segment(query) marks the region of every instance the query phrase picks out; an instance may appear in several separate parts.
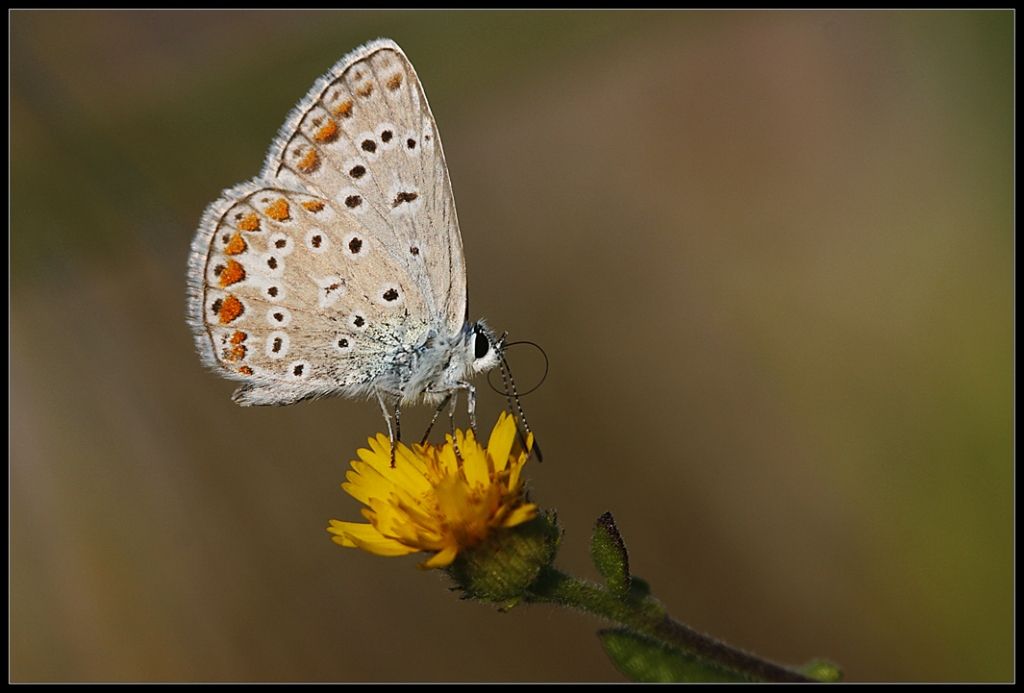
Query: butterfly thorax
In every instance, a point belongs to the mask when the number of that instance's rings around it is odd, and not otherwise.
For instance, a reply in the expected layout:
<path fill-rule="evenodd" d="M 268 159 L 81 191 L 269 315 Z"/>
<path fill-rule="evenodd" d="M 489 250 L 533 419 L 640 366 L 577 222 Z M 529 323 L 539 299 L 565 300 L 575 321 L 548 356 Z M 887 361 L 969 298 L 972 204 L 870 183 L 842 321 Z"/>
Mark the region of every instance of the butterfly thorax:
<path fill-rule="evenodd" d="M 379 395 L 388 400 L 403 405 L 425 402 L 436 406 L 456 390 L 465 389 L 473 375 L 492 369 L 500 360 L 500 347 L 489 329 L 482 322 L 472 323 L 467 322 L 455 336 L 447 335 L 431 330 L 419 345 L 398 348 L 383 362 L 381 371 L 349 393 L 353 395 Z"/>

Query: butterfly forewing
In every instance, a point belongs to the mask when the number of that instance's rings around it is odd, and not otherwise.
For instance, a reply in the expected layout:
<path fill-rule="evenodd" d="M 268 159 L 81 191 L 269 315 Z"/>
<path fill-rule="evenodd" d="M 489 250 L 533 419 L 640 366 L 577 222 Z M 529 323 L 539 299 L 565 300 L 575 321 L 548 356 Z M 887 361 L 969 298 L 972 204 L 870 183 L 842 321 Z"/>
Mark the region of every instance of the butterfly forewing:
<path fill-rule="evenodd" d="M 247 383 L 235 395 L 242 404 L 284 404 L 321 395 L 366 393 L 388 368 L 399 378 L 403 357 L 432 331 L 456 335 L 465 320 L 466 291 L 462 248 L 448 176 L 436 128 L 415 72 L 397 45 L 382 39 L 356 50 L 320 79 L 290 115 L 273 146 L 260 177 L 231 189 L 207 209 L 190 258 L 190 316 L 204 360 L 227 376 Z"/>
<path fill-rule="evenodd" d="M 372 235 L 381 240 L 424 289 L 425 298 L 436 315 L 448 317 L 452 331 L 461 327 L 465 317 L 465 274 L 461 243 L 448 174 L 435 124 L 415 71 L 401 50 L 390 41 L 377 41 L 353 53 L 318 81 L 288 119 L 263 172 L 283 180 L 294 177 L 326 198 L 353 212 Z"/>

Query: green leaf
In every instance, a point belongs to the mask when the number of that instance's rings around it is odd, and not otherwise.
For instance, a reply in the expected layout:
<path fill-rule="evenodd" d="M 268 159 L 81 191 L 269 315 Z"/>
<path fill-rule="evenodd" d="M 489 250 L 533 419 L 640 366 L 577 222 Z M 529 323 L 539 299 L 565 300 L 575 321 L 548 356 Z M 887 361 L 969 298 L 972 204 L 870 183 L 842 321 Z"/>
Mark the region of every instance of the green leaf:
<path fill-rule="evenodd" d="M 630 577 L 630 596 L 637 601 L 641 601 L 651 596 L 651 589 L 649 583 L 642 578 L 632 575 Z"/>
<path fill-rule="evenodd" d="M 831 683 L 841 681 L 843 676 L 842 671 L 838 665 L 830 661 L 822 659 L 818 659 L 811 662 L 799 669 L 801 673 L 818 681 Z"/>
<path fill-rule="evenodd" d="M 610 512 L 606 512 L 598 519 L 593 532 L 591 544 L 591 552 L 595 565 L 600 573 L 605 579 L 606 585 L 611 593 L 620 598 L 625 597 L 629 593 L 631 581 L 629 570 L 628 555 L 623 541 L 618 531 Z"/>
<path fill-rule="evenodd" d="M 640 682 L 743 682 L 748 680 L 738 673 L 730 672 L 683 652 L 623 628 L 600 630 L 598 635 L 607 654 L 617 668 L 630 680 Z"/>

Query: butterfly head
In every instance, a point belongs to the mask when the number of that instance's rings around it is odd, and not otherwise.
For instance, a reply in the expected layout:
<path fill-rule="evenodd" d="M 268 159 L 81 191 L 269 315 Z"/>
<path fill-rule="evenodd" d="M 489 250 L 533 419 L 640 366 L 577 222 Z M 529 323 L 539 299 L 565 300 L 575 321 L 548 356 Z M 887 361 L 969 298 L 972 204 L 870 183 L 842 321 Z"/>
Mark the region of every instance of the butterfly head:
<path fill-rule="evenodd" d="M 467 360 L 470 364 L 474 374 L 488 371 L 498 365 L 501 360 L 504 347 L 505 335 L 498 339 L 488 326 L 481 320 L 468 326 L 469 330 L 467 342 Z"/>

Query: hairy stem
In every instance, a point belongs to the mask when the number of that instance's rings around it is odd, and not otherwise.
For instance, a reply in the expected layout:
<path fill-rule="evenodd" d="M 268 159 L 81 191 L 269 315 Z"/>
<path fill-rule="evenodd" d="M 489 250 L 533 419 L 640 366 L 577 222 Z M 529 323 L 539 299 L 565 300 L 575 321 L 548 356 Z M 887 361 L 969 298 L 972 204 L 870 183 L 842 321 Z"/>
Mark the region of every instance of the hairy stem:
<path fill-rule="evenodd" d="M 775 682 L 814 682 L 815 680 L 795 671 L 754 656 L 709 637 L 671 619 L 657 601 L 647 595 L 620 599 L 603 588 L 565 574 L 552 567 L 546 567 L 532 586 L 527 600 L 534 603 L 553 603 L 578 609 L 600 616 L 728 670 L 737 672 L 753 680 Z"/>

